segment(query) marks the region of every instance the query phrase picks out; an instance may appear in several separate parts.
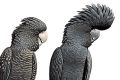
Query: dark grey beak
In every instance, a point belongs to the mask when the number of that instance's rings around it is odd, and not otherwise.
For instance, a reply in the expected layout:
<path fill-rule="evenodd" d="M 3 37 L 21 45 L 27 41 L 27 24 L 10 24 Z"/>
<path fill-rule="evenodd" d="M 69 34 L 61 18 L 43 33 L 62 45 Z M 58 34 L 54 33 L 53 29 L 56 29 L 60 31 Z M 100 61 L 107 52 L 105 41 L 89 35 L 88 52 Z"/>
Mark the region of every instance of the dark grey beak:
<path fill-rule="evenodd" d="M 96 29 L 95 29 L 90 32 L 91 36 L 91 42 L 93 42 L 98 39 L 100 35 L 100 31 Z"/>

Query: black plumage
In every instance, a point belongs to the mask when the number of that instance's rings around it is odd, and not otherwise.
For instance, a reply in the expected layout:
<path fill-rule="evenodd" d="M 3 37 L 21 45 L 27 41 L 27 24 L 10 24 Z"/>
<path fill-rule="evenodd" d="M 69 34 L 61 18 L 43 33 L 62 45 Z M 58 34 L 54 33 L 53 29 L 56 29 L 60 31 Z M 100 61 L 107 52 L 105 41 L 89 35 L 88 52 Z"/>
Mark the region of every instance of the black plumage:
<path fill-rule="evenodd" d="M 91 56 L 88 49 L 95 40 L 98 39 L 99 35 L 99 31 L 97 30 L 105 30 L 109 28 L 113 22 L 114 18 L 114 16 L 111 9 L 110 8 L 103 5 L 98 4 L 97 6 L 93 4 L 91 5 L 93 6 L 86 5 L 87 8 L 83 8 L 83 11 L 78 11 L 79 13 L 78 15 L 71 19 L 70 20 L 65 26 L 65 28 L 63 38 L 62 45 L 55 50 L 52 56 L 50 64 L 50 80 L 89 80 L 91 70 L 92 66 L 92 61 Z"/>
<path fill-rule="evenodd" d="M 0 57 L 0 80 L 33 80 L 35 79 L 37 66 L 36 57 L 34 53 L 39 47 L 39 43 L 38 38 L 39 40 L 39 34 L 45 31 L 46 31 L 47 27 L 46 27 L 45 23 L 38 19 L 34 17 L 27 17 L 22 20 L 22 24 L 21 24 L 13 31 L 12 38 L 11 46 L 5 49 Z"/>

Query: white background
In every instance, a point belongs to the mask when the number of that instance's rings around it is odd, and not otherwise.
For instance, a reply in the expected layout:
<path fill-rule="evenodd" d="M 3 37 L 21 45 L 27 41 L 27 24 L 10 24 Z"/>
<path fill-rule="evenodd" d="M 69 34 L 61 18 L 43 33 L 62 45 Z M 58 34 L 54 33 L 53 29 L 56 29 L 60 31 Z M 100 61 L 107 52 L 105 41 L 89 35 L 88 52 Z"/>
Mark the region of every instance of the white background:
<path fill-rule="evenodd" d="M 120 42 L 120 35 L 119 37 L 120 31 L 120 4 L 119 0 L 1 0 L 0 3 L 0 55 L 5 48 L 10 46 L 11 42 L 11 35 L 16 26 L 18 26 L 20 23 L 21 19 L 31 16 L 36 17 L 40 19 L 45 22 L 48 28 L 48 34 L 49 36 L 47 42 L 41 46 L 39 50 L 35 53 L 37 57 L 38 66 L 36 80 L 49 80 L 49 67 L 50 59 L 54 50 L 59 46 L 61 45 L 62 38 L 63 36 L 64 26 L 68 21 L 71 18 L 77 14 L 76 10 L 77 11 L 81 10 L 81 8 L 84 8 L 86 4 L 87 5 L 93 3 L 97 4 L 95 3 L 105 4 L 111 8 L 112 8 L 115 15 L 115 20 L 110 29 L 106 31 L 102 31 L 101 34 L 100 38 L 95 42 L 94 41 L 93 45 L 89 48 L 91 53 L 93 62 L 92 66 L 92 71 L 91 75 L 90 80 L 120 80 L 120 46 L 119 48 Z"/>

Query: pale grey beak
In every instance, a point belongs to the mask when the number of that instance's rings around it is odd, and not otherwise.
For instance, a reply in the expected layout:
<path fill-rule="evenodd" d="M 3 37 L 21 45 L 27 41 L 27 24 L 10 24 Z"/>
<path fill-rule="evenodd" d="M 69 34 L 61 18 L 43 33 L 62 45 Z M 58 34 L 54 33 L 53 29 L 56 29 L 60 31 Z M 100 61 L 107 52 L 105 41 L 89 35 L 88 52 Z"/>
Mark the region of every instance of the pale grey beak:
<path fill-rule="evenodd" d="M 45 42 L 47 41 L 48 36 L 47 31 L 45 31 L 39 34 L 39 39 L 38 40 L 40 45 Z"/>
<path fill-rule="evenodd" d="M 96 29 L 95 29 L 90 32 L 91 36 L 91 42 L 93 42 L 98 39 L 100 35 L 100 31 Z"/>

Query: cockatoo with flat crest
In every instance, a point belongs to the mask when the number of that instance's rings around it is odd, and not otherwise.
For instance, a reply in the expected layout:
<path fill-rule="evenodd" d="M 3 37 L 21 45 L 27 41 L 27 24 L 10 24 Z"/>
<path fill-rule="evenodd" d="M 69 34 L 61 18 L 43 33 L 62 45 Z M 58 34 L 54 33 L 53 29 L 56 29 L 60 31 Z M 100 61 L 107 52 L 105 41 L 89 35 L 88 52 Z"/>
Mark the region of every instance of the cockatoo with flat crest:
<path fill-rule="evenodd" d="M 11 46 L 6 48 L 3 52 L 1 56 L 0 57 L 0 80 L 35 80 L 36 73 L 37 67 L 36 57 L 34 53 L 39 47 L 42 43 L 46 42 L 47 38 L 47 31 L 46 33 L 47 28 L 45 24 L 45 23 L 38 19 L 34 17 L 27 17 L 22 20 L 22 24 L 21 24 L 13 31 L 12 38 Z"/>

